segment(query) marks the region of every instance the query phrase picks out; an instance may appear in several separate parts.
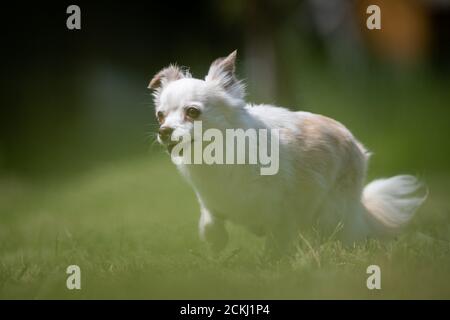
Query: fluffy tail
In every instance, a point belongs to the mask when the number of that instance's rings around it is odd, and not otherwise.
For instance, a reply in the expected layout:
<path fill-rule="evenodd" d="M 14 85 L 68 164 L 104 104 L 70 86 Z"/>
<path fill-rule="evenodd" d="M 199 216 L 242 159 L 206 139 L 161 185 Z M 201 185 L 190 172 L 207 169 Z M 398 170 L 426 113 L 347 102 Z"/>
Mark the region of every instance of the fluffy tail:
<path fill-rule="evenodd" d="M 368 184 L 363 190 L 362 201 L 366 210 L 367 216 L 375 236 L 383 236 L 392 234 L 408 223 L 418 208 L 426 199 L 427 195 L 421 196 L 417 195 L 418 191 L 422 186 L 415 177 L 408 175 L 400 175 L 385 179 L 378 179 Z"/>

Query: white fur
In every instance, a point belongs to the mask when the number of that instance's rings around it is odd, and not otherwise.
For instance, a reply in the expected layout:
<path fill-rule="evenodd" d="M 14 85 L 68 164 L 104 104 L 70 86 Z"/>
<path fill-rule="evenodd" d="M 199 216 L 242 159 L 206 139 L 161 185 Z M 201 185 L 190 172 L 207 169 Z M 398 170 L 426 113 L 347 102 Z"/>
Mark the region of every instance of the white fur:
<path fill-rule="evenodd" d="M 425 200 L 425 196 L 411 196 L 421 187 L 416 178 L 408 175 L 401 175 L 385 179 L 378 179 L 368 184 L 363 191 L 363 202 L 365 206 L 371 213 L 375 217 L 386 226 L 392 229 L 398 229 L 407 223 L 412 217 L 415 211 Z"/>
<path fill-rule="evenodd" d="M 195 190 L 201 206 L 200 235 L 216 249 L 222 249 L 228 240 L 224 222 L 231 221 L 244 226 L 257 235 L 267 236 L 268 248 L 275 252 L 285 249 L 297 236 L 300 231 L 318 228 L 325 233 L 332 233 L 340 223 L 344 226 L 340 234 L 341 239 L 349 243 L 371 236 L 382 236 L 396 230 L 406 224 L 423 201 L 425 197 L 411 197 L 420 185 L 413 176 L 401 176 L 375 181 L 363 188 L 369 154 L 365 149 L 342 124 L 325 117 L 305 112 L 293 112 L 284 108 L 267 105 L 252 105 L 244 102 L 244 85 L 234 77 L 235 52 L 228 56 L 213 63 L 205 80 L 194 79 L 188 74 L 171 66 L 169 72 L 165 69 L 158 73 L 152 81 L 155 92 L 156 110 L 167 114 L 163 125 L 175 128 L 172 136 L 177 138 L 186 133 L 192 133 L 192 121 L 185 120 L 185 107 L 194 105 L 202 111 L 200 119 L 204 129 L 215 128 L 223 131 L 228 128 L 259 128 L 280 130 L 280 171 L 274 176 L 260 176 L 258 165 L 177 165 L 179 169 Z M 164 75 L 169 74 L 171 79 Z"/>

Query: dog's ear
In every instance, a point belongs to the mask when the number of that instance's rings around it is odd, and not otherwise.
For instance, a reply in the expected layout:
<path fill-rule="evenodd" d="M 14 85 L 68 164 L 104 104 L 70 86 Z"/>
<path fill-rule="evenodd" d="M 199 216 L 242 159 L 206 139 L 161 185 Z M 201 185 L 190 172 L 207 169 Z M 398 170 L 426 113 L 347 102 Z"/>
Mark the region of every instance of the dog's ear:
<path fill-rule="evenodd" d="M 208 73 L 205 78 L 205 81 L 217 81 L 224 89 L 237 98 L 243 98 L 244 94 L 244 86 L 241 81 L 237 80 L 235 73 L 235 64 L 237 53 L 237 49 L 230 54 L 226 57 L 216 59 L 211 65 L 209 69 Z"/>
<path fill-rule="evenodd" d="M 170 65 L 169 67 L 163 69 L 154 76 L 150 83 L 148 87 L 150 89 L 159 89 L 163 87 L 169 83 L 169 82 L 181 79 L 186 77 L 190 77 L 190 75 L 186 70 L 185 74 L 178 66 L 174 65 Z"/>

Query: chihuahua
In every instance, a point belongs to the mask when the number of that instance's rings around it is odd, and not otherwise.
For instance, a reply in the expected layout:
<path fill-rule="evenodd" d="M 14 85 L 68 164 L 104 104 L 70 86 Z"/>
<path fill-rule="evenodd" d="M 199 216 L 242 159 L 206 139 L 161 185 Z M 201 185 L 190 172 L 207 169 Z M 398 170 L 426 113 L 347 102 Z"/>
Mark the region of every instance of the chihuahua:
<path fill-rule="evenodd" d="M 189 135 L 188 145 L 195 141 L 194 124 L 200 121 L 204 129 L 214 129 L 224 133 L 230 129 L 254 129 L 277 130 L 279 153 L 279 170 L 274 174 L 261 176 L 258 164 L 189 164 L 182 162 L 175 163 L 179 170 L 192 186 L 200 204 L 200 218 L 199 225 L 200 237 L 211 245 L 212 249 L 219 251 L 224 248 L 228 240 L 226 225 L 227 220 L 243 226 L 256 235 L 266 237 L 266 250 L 272 253 L 286 252 L 293 245 L 301 232 L 318 229 L 322 235 L 332 234 L 345 243 L 350 244 L 370 237 L 381 238 L 394 234 L 410 220 L 416 210 L 426 198 L 416 194 L 421 185 L 414 176 L 402 175 L 376 180 L 364 186 L 367 165 L 370 154 L 345 126 L 334 120 L 324 116 L 307 112 L 297 112 L 271 105 L 253 105 L 245 101 L 245 86 L 235 75 L 236 50 L 226 57 L 214 60 L 205 79 L 196 79 L 186 70 L 173 65 L 162 70 L 154 76 L 149 85 L 153 92 L 156 115 L 159 125 L 158 141 L 171 152 L 183 136 Z"/>

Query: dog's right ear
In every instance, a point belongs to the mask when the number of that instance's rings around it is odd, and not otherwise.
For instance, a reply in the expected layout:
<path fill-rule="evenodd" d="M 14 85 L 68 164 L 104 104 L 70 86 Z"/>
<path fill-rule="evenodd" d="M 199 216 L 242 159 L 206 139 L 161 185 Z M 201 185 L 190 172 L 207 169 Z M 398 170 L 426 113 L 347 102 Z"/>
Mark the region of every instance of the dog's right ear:
<path fill-rule="evenodd" d="M 174 65 L 170 65 L 169 67 L 163 69 L 154 76 L 149 85 L 148 88 L 156 90 L 161 88 L 168 84 L 169 82 L 181 79 L 186 77 L 187 75 L 183 73 L 183 72 L 178 66 Z"/>

